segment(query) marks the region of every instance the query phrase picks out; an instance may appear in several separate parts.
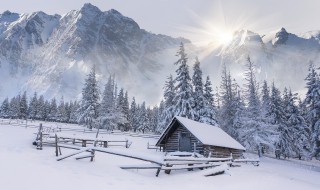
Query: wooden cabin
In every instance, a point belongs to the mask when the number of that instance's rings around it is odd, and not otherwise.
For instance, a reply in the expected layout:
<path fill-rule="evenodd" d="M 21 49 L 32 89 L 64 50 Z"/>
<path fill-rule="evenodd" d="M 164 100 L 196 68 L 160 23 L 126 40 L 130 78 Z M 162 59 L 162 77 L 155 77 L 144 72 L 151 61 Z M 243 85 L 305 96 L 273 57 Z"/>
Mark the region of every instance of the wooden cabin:
<path fill-rule="evenodd" d="M 238 142 L 217 126 L 207 124 L 198 122 L 183 117 L 175 116 L 162 134 L 156 144 L 161 149 L 166 152 L 182 151 L 189 152 L 194 152 L 202 154 L 206 156 L 210 155 L 213 157 L 228 157 L 232 154 L 233 158 L 239 158 L 246 149 Z"/>

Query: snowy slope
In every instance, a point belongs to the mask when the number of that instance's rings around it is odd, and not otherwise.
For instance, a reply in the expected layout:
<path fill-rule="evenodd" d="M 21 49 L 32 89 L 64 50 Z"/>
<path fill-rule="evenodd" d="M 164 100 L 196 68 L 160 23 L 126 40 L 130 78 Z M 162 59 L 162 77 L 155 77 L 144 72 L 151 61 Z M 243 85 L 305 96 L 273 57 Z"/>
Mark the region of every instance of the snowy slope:
<path fill-rule="evenodd" d="M 233 40 L 228 44 L 220 49 L 213 50 L 210 46 L 195 47 L 185 39 L 150 33 L 143 29 L 132 19 L 123 15 L 116 10 L 102 11 L 98 8 L 90 4 L 86 4 L 79 10 L 73 10 L 62 16 L 58 15 L 48 15 L 42 11 L 28 14 L 19 14 L 6 11 L 0 15 L 0 75 L 0 101 L 6 97 L 10 97 L 27 89 L 30 96 L 35 90 L 40 94 L 44 94 L 47 98 L 64 96 L 65 101 L 80 96 L 83 82 L 91 67 L 96 65 L 99 83 L 102 88 L 110 74 L 115 76 L 119 86 L 128 90 L 130 96 L 135 96 L 138 102 L 146 100 L 146 104 L 156 104 L 160 102 L 165 79 L 169 74 L 173 74 L 176 68 L 173 64 L 177 59 L 175 55 L 181 41 L 186 43 L 186 51 L 188 55 L 189 65 L 193 65 L 195 56 L 199 57 L 204 75 L 210 75 L 214 86 L 219 86 L 222 65 L 226 64 L 230 69 L 232 75 L 241 86 L 243 82 L 243 75 L 245 68 L 246 59 L 249 55 L 251 59 L 257 66 L 257 81 L 267 80 L 270 82 L 275 81 L 278 87 L 290 86 L 293 91 L 303 91 L 309 62 L 313 62 L 319 66 L 320 62 L 319 52 L 320 50 L 319 31 L 313 31 L 302 34 L 292 34 L 283 28 L 263 35 L 246 29 L 235 32 Z"/>
<path fill-rule="evenodd" d="M 252 190 L 258 189 L 263 190 L 280 190 L 284 189 L 297 190 L 305 189 L 312 190 L 317 190 L 320 185 L 319 178 L 320 176 L 319 163 L 314 167 L 307 167 L 302 164 L 296 164 L 289 161 L 266 158 L 262 158 L 258 168 L 250 164 L 242 164 L 242 167 L 229 168 L 225 174 L 211 177 L 203 177 L 204 170 L 189 171 L 185 170 L 177 171 L 172 171 L 170 175 L 166 175 L 162 170 L 159 177 L 155 177 L 156 169 L 148 170 L 123 170 L 118 166 L 129 165 L 139 165 L 148 163 L 136 160 L 101 153 L 97 153 L 95 161 L 91 163 L 88 159 L 80 160 L 69 158 L 59 162 L 55 158 L 54 148 L 50 147 L 45 147 L 42 151 L 38 150 L 31 144 L 35 137 L 36 128 L 27 128 L 19 126 L 8 125 L 1 122 L 0 127 L 0 148 L 1 152 L 0 163 L 0 187 L 4 189 L 17 190 L 21 189 L 30 190 L 39 190 L 44 188 L 48 190 L 65 189 L 75 189 L 79 190 L 94 189 L 134 190 L 143 189 L 163 189 L 174 190 L 183 188 L 188 190 L 201 189 L 205 189 L 217 187 L 221 190 L 237 190 L 241 189 Z M 113 137 L 121 140 L 127 138 L 133 142 L 130 151 L 134 151 L 141 154 L 150 154 L 161 157 L 163 153 L 145 149 L 147 142 L 154 143 L 153 140 L 136 137 L 131 137 L 118 135 Z M 45 126 L 55 126 L 66 127 L 65 124 L 51 123 L 44 123 Z M 70 150 L 62 149 L 62 154 L 66 155 Z M 80 128 L 73 125 L 68 125 L 68 127 Z M 118 149 L 123 150 L 123 146 Z M 31 123 L 37 125 L 39 123 Z M 96 134 L 88 134 L 93 136 Z"/>
<path fill-rule="evenodd" d="M 150 33 L 140 28 L 138 24 L 133 20 L 112 9 L 104 12 L 90 4 L 86 4 L 79 10 L 70 11 L 65 16 L 55 15 L 48 15 L 42 12 L 37 12 L 29 14 L 14 14 L 10 16 L 8 12 L 3 13 L 0 18 L 0 29 L 4 31 L 0 38 L 0 60 L 5 66 L 4 72 L 10 72 L 10 78 L 14 81 L 12 87 L 8 89 L 4 83 L 0 88 L 4 89 L 1 94 L 2 98 L 14 92 L 25 90 L 31 91 L 30 95 L 35 90 L 49 98 L 55 96 L 63 96 L 67 99 L 74 98 L 81 94 L 82 84 L 86 75 L 92 66 L 96 66 L 101 86 L 105 84 L 106 79 L 111 75 L 115 75 L 120 86 L 127 88 L 131 94 L 150 93 L 150 88 L 161 85 L 158 80 L 153 80 L 155 76 L 162 76 L 167 73 L 163 67 L 164 63 L 173 63 L 176 49 L 181 42 L 189 42 L 188 40 Z M 15 82 L 16 78 L 23 79 L 25 85 L 19 86 L 20 82 Z M 154 94 L 161 94 L 161 88 L 155 88 Z M 154 103 L 158 101 L 159 96 L 152 95 Z M 164 57 L 171 55 L 168 62 Z"/>
<path fill-rule="evenodd" d="M 211 54 L 203 59 L 202 62 L 206 68 L 205 72 L 210 69 L 212 78 L 219 82 L 220 78 L 222 65 L 225 64 L 231 71 L 232 76 L 236 79 L 238 83 L 243 84 L 243 82 L 246 60 L 249 55 L 257 68 L 257 77 L 258 81 L 267 80 L 269 83 L 274 81 L 277 86 L 281 88 L 290 86 L 293 91 L 303 91 L 305 86 L 305 80 L 310 62 L 312 62 L 318 66 L 320 66 L 320 54 L 319 31 L 315 31 L 297 35 L 289 32 L 284 28 L 280 29 L 266 34 L 259 34 L 246 30 L 235 32 L 233 40 L 219 51 Z M 216 86 L 220 83 L 216 82 Z"/>

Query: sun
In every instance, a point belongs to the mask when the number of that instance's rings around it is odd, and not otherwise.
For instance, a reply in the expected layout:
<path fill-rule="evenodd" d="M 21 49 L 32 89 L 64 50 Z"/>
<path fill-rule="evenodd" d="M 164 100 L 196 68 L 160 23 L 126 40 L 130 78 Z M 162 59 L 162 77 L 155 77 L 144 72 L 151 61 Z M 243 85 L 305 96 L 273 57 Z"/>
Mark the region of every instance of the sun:
<path fill-rule="evenodd" d="M 215 36 L 217 43 L 218 44 L 222 46 L 225 46 L 229 44 L 233 39 L 233 33 L 232 31 L 224 30 L 220 30 L 222 31 L 218 31 L 220 32 Z"/>
<path fill-rule="evenodd" d="M 208 28 L 207 29 L 210 34 L 207 38 L 210 40 L 211 40 L 212 44 L 216 46 L 217 47 L 223 47 L 229 45 L 233 39 L 234 36 L 233 35 L 234 33 L 235 32 L 230 29 L 228 29 L 223 27 L 219 27 L 215 26 L 216 27 Z"/>

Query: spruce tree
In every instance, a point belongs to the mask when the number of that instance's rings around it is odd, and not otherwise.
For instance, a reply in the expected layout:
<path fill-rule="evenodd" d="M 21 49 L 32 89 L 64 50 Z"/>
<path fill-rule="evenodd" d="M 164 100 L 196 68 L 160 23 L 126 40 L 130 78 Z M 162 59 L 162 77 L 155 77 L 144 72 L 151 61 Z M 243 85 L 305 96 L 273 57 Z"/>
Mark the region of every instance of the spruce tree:
<path fill-rule="evenodd" d="M 185 52 L 184 45 L 182 42 L 176 56 L 180 57 L 179 58 L 177 62 L 174 63 L 179 66 L 178 67 L 177 71 L 176 69 L 177 76 L 175 79 L 176 83 L 175 90 L 176 93 L 174 99 L 175 106 L 174 109 L 174 113 L 175 115 L 185 117 L 191 119 L 195 119 L 196 113 L 194 109 L 194 105 L 193 92 L 191 83 L 191 79 L 189 73 L 189 69 L 187 63 L 188 57 L 187 59 L 187 55 Z"/>
<path fill-rule="evenodd" d="M 214 105 L 214 98 L 212 90 L 212 85 L 209 76 L 207 76 L 206 81 L 204 85 L 204 92 L 203 96 L 204 104 L 203 109 L 202 107 L 199 121 L 205 123 L 213 125 L 216 125 L 217 123 L 217 116 L 216 109 Z"/>
<path fill-rule="evenodd" d="M 100 93 L 99 92 L 98 83 L 96 79 L 96 74 L 95 67 L 93 66 L 90 72 L 85 80 L 85 82 L 84 86 L 82 90 L 82 98 L 79 111 L 79 117 L 78 119 L 79 123 L 83 124 L 90 129 L 91 129 L 98 126 L 95 126 L 96 120 L 98 118 L 99 114 L 99 97 Z"/>
<path fill-rule="evenodd" d="M 193 65 L 194 74 L 193 72 L 192 82 L 194 89 L 193 95 L 194 103 L 194 109 L 195 113 L 194 120 L 196 121 L 200 121 L 200 118 L 206 113 L 202 113 L 204 112 L 205 102 L 205 100 L 203 92 L 202 72 L 202 71 L 200 67 L 200 63 L 197 57 L 196 56 L 194 67 Z M 202 119 L 201 121 L 203 121 Z"/>
<path fill-rule="evenodd" d="M 25 90 L 21 98 L 20 103 L 20 115 L 21 113 L 20 118 L 23 119 L 27 119 L 28 114 L 28 110 L 27 95 Z"/>
<path fill-rule="evenodd" d="M 35 120 L 37 115 L 38 109 L 38 100 L 37 93 L 35 92 L 33 97 L 30 102 L 29 107 L 29 118 L 33 120 Z"/>
<path fill-rule="evenodd" d="M 2 111 L 0 112 L 1 114 L 0 116 L 3 118 L 9 118 L 10 116 L 10 110 L 9 99 L 7 98 L 2 102 L 0 110 Z"/>
<path fill-rule="evenodd" d="M 313 64 L 311 64 L 309 68 L 309 73 L 305 80 L 307 81 L 307 92 L 305 100 L 305 102 L 308 112 L 306 116 L 307 117 L 307 121 L 311 130 L 312 137 L 312 155 L 318 159 L 319 161 L 320 159 L 320 82 L 319 75 L 316 71 Z"/>

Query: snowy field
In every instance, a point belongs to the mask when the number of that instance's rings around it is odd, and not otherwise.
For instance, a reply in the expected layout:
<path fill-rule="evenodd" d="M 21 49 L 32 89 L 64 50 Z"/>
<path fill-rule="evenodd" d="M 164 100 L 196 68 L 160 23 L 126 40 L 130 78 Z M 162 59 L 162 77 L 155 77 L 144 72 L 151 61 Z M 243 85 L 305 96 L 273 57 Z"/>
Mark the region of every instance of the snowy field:
<path fill-rule="evenodd" d="M 249 164 L 243 164 L 239 167 L 229 168 L 225 174 L 209 177 L 204 177 L 201 170 L 189 171 L 184 170 L 178 171 L 173 171 L 168 175 L 161 171 L 159 177 L 155 177 L 156 169 L 144 170 L 123 170 L 118 167 L 124 165 L 148 163 L 145 162 L 103 153 L 97 153 L 94 162 L 90 162 L 89 159 L 77 160 L 71 157 L 61 161 L 56 161 L 55 153 L 53 147 L 44 147 L 43 150 L 38 150 L 31 144 L 35 139 L 36 127 L 30 127 L 26 128 L 20 125 L 10 125 L 2 121 L 0 124 L 0 189 L 5 190 L 40 190 L 44 189 L 48 190 L 67 189 L 87 190 L 92 189 L 98 190 L 107 189 L 117 190 L 120 189 L 126 190 L 157 189 L 188 189 L 192 190 L 199 189 L 240 190 L 255 190 L 253 189 L 266 190 L 319 190 L 320 186 L 320 164 L 317 162 L 304 162 L 281 160 L 277 160 L 270 158 L 262 158 L 259 168 Z M 128 150 L 123 147 L 116 147 L 127 151 L 134 151 L 142 155 L 149 154 L 156 156 L 162 157 L 163 153 L 146 148 L 148 142 L 155 145 L 156 139 L 148 138 L 134 137 L 126 135 L 117 135 L 103 134 L 103 138 L 118 140 L 123 140 L 127 139 L 133 143 Z M 69 135 L 86 135 L 89 137 L 95 137 L 94 133 L 86 133 L 69 131 Z M 46 123 L 43 126 L 53 126 L 66 127 L 64 124 Z M 66 154 L 73 150 L 62 149 L 62 155 Z M 67 127 L 80 128 L 75 125 L 68 125 Z M 32 123 L 37 127 L 38 123 Z"/>

